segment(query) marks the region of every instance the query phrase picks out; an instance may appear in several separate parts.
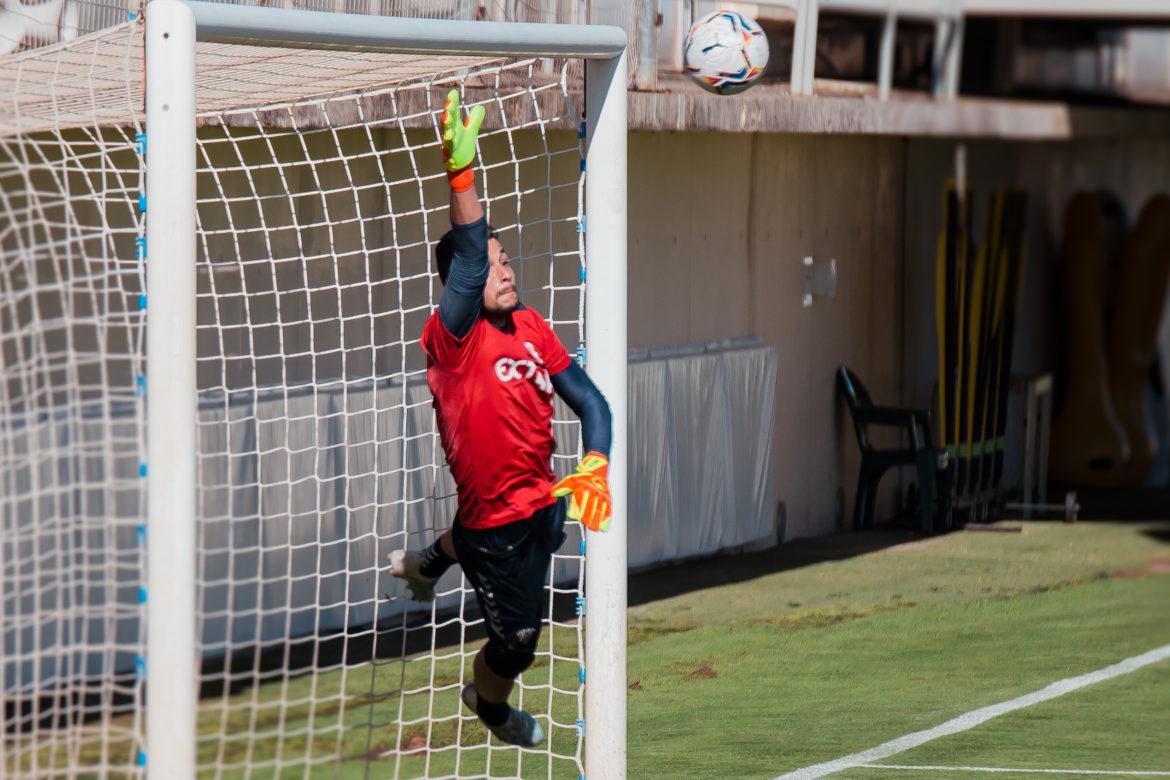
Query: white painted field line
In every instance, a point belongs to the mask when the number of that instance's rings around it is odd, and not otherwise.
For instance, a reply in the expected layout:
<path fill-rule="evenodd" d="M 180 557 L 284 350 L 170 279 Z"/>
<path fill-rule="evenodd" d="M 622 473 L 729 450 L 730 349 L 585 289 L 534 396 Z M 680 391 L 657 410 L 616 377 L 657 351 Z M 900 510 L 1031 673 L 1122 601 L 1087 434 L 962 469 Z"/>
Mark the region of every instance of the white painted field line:
<path fill-rule="evenodd" d="M 962 772 L 1054 774 L 1065 775 L 1113 776 L 1170 777 L 1170 771 L 1108 770 L 1029 768 L 1011 768 L 968 766 L 901 765 L 883 764 L 862 764 L 860 768 L 878 769 Z"/>
<path fill-rule="evenodd" d="M 1127 674 L 1170 657 L 1170 645 L 1166 645 L 1096 671 L 1055 682 L 1040 690 L 1017 698 L 971 711 L 927 730 L 908 734 L 864 751 L 781 775 L 775 780 L 814 780 L 841 771 L 873 763 L 942 737 L 966 731 L 1002 715 L 1059 697 L 1082 688 Z"/>

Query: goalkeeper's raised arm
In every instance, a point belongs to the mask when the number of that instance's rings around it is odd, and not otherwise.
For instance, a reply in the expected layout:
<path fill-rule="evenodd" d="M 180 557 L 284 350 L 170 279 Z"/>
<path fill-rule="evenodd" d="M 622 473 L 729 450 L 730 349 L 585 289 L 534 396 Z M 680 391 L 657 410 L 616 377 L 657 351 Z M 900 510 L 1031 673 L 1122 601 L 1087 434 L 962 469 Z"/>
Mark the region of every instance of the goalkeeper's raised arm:
<path fill-rule="evenodd" d="M 460 116 L 458 91 L 453 89 L 448 94 L 441 122 L 443 161 L 450 187 L 449 210 L 452 229 L 442 237 L 436 251 L 439 275 L 444 287 L 439 306 L 441 322 L 451 334 L 457 337 L 466 335 L 480 315 L 484 300 L 483 295 L 489 272 L 488 246 L 489 232 L 476 188 L 473 164 L 476 152 L 476 141 L 485 113 L 482 106 L 473 107 L 465 121 Z"/>

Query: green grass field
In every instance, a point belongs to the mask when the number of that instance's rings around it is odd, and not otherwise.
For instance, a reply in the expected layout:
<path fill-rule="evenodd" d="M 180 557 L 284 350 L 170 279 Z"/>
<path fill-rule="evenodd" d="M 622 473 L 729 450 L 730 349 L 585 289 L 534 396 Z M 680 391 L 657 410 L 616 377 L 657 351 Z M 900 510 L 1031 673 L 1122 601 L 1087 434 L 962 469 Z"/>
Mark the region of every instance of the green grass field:
<path fill-rule="evenodd" d="M 1163 576 L 1170 553 L 1164 526 L 1027 524 L 1022 534 L 964 533 L 899 545 L 842 560 L 786 567 L 785 557 L 816 558 L 815 551 L 777 548 L 744 565 L 781 571 L 648 603 L 631 610 L 630 776 L 635 777 L 768 777 L 863 750 L 987 705 L 1000 702 L 1170 643 L 1170 576 Z M 884 761 L 898 765 L 1137 770 L 1170 770 L 1170 661 L 1005 717 Z M 838 777 L 936 777 L 941 771 L 853 769 Z M 833 539 L 803 543 L 831 554 Z M 709 563 L 733 571 L 735 558 Z"/>
<path fill-rule="evenodd" d="M 922 541 L 894 533 L 849 534 L 790 543 L 762 552 L 691 562 L 631 577 L 629 619 L 629 773 L 631 778 L 767 778 L 863 750 L 1170 643 L 1170 524 L 1027 523 L 1021 533 L 958 533 Z M 434 657 L 394 660 L 301 676 L 202 703 L 200 763 L 237 768 L 206 774 L 222 778 L 452 776 L 576 778 L 578 685 L 575 662 L 539 660 L 524 680 L 545 687 L 524 700 L 533 713 L 552 714 L 551 740 L 560 759 L 510 749 L 486 750 L 484 729 L 460 708 L 458 690 L 463 657 L 452 647 Z M 1170 664 L 1167 660 L 878 761 L 837 773 L 842 778 L 987 777 L 938 767 L 969 767 L 1170 772 Z M 553 649 L 570 659 L 575 653 L 576 630 L 562 627 L 553 632 Z M 1003 772 L 994 778 L 1057 776 Z M 70 760 L 85 765 L 96 758 L 83 755 Z"/>

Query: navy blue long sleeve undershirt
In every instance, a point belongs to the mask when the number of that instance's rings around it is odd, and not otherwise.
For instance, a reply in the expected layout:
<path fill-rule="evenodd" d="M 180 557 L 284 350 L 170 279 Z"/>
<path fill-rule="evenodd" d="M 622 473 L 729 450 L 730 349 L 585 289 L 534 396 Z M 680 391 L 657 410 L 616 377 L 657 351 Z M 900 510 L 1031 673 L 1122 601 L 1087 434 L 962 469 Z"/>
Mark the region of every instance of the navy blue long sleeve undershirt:
<path fill-rule="evenodd" d="M 462 338 L 467 335 L 480 315 L 483 304 L 483 293 L 489 271 L 488 256 L 488 235 L 486 217 L 465 225 L 453 224 L 452 241 L 454 250 L 448 275 L 438 307 L 440 319 L 446 330 L 457 338 Z"/>
<path fill-rule="evenodd" d="M 551 377 L 552 384 L 557 393 L 581 420 L 583 445 L 586 452 L 595 451 L 609 458 L 612 439 L 612 416 L 608 403 L 600 391 L 577 362 L 571 362 L 567 368 Z"/>
<path fill-rule="evenodd" d="M 485 217 L 472 223 L 452 226 L 453 255 L 447 279 L 438 307 L 440 320 L 447 331 L 457 338 L 462 338 L 469 333 L 482 312 L 484 290 L 489 270 L 487 249 L 488 237 L 487 221 Z M 578 364 L 572 361 L 567 368 L 551 377 L 554 389 L 581 420 L 584 450 L 598 452 L 608 457 L 612 441 L 612 418 L 609 406 L 601 392 Z"/>

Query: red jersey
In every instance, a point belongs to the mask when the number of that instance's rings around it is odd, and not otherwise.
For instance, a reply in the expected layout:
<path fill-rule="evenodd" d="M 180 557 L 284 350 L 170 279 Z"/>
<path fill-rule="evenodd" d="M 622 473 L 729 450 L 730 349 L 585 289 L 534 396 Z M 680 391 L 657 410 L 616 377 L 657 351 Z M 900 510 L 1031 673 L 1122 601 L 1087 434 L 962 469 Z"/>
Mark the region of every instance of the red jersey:
<path fill-rule="evenodd" d="M 568 367 L 571 358 L 550 327 L 536 311 L 522 306 L 512 313 L 512 327 L 504 333 L 481 316 L 461 340 L 452 335 L 441 322 L 437 311 L 426 321 L 420 343 L 428 358 L 427 377 L 433 400 L 441 442 L 457 487 L 460 522 L 468 529 L 490 528 L 526 518 L 554 501 L 550 491 L 554 481 L 550 464 L 555 445 L 552 427 L 554 389 L 550 377 Z"/>

